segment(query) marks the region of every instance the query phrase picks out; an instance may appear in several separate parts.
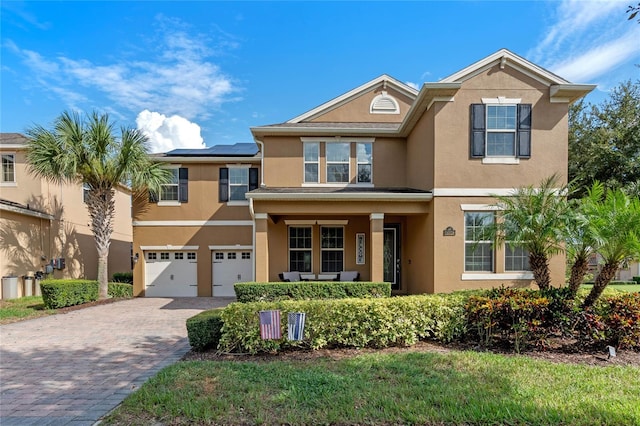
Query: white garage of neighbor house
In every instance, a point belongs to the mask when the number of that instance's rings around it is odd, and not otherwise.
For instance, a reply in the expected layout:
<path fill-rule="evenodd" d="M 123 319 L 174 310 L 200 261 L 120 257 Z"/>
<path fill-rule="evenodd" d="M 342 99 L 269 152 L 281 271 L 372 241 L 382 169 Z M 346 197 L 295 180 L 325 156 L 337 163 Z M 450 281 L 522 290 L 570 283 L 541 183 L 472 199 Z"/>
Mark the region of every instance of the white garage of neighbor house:
<path fill-rule="evenodd" d="M 234 284 L 238 282 L 252 281 L 253 273 L 252 247 L 237 247 L 231 250 L 215 250 L 213 246 L 212 251 L 212 293 L 214 297 L 235 297 Z"/>
<path fill-rule="evenodd" d="M 148 248 L 144 250 L 145 264 L 145 296 L 150 297 L 197 297 L 197 247 L 183 247 L 182 250 L 173 250 Z"/>

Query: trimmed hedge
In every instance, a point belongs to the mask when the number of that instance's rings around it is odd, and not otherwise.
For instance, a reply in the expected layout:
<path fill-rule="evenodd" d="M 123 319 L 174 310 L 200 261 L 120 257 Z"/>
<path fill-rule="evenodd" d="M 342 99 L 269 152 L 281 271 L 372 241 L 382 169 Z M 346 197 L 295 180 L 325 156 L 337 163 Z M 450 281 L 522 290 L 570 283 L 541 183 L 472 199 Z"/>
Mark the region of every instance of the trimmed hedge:
<path fill-rule="evenodd" d="M 635 283 L 640 284 L 640 276 L 636 276 L 632 277 L 632 279 Z"/>
<path fill-rule="evenodd" d="M 221 315 L 224 308 L 219 308 L 202 312 L 186 320 L 186 324 L 189 342 L 192 348 L 196 351 L 203 351 L 210 348 L 217 348 L 221 336 L 223 323 Z"/>
<path fill-rule="evenodd" d="M 391 284 L 382 282 L 284 282 L 280 283 L 268 282 L 264 283 L 258 282 L 249 282 L 245 283 L 235 283 L 234 288 L 238 302 L 247 303 L 252 302 L 290 300 L 331 299 L 356 298 L 375 298 L 391 296 Z"/>
<path fill-rule="evenodd" d="M 81 304 L 97 300 L 99 287 L 98 282 L 94 280 L 72 279 L 47 279 L 40 283 L 44 305 L 48 309 L 57 309 Z M 116 283 L 108 283 L 108 294 L 112 297 L 125 298 L 129 298 L 133 297 L 133 288 L 130 284 Z"/>
<path fill-rule="evenodd" d="M 222 312 L 223 329 L 218 348 L 224 352 L 246 352 L 254 354 L 260 352 L 272 352 L 290 348 L 365 347 L 409 346 L 422 339 L 433 339 L 445 342 L 460 338 L 465 332 L 466 324 L 464 309 L 469 294 L 455 293 L 444 295 L 426 295 L 385 298 L 317 300 L 240 303 L 229 304 Z M 281 310 L 281 329 L 283 338 L 279 340 L 261 340 L 258 311 L 276 309 Z M 287 315 L 291 312 L 306 312 L 306 319 L 303 341 L 287 341 Z"/>

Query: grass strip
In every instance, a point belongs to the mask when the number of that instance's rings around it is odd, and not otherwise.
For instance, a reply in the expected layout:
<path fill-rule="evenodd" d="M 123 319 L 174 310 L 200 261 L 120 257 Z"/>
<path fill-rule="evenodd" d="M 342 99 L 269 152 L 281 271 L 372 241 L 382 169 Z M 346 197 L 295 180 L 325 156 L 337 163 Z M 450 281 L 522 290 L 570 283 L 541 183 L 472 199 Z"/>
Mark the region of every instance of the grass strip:
<path fill-rule="evenodd" d="M 21 298 L 4 300 L 0 300 L 0 324 L 5 324 L 22 320 L 30 319 L 48 315 L 54 314 L 58 311 L 51 309 L 46 309 L 41 296 L 29 296 Z"/>
<path fill-rule="evenodd" d="M 106 424 L 320 424 L 489 424 L 530 425 L 566 424 L 577 425 L 605 425 L 640 424 L 640 368 L 615 366 L 601 367 L 554 363 L 518 356 L 454 351 L 446 354 L 431 353 L 369 354 L 341 360 L 323 359 L 309 361 L 233 362 L 194 361 L 178 363 L 163 370 L 125 400 L 123 404 L 105 420 Z"/>

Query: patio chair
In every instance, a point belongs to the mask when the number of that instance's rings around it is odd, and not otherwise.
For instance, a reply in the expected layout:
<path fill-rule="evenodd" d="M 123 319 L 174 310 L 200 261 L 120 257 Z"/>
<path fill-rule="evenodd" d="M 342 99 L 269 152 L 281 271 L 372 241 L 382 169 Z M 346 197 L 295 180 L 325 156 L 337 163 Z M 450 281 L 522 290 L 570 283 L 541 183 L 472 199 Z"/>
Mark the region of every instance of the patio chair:
<path fill-rule="evenodd" d="M 360 273 L 356 271 L 343 271 L 338 274 L 338 281 L 344 282 L 351 281 L 358 281 L 359 279 Z"/>
<path fill-rule="evenodd" d="M 279 278 L 284 282 L 300 282 L 301 280 L 300 273 L 297 271 L 293 271 L 291 272 L 284 272 L 279 274 Z"/>

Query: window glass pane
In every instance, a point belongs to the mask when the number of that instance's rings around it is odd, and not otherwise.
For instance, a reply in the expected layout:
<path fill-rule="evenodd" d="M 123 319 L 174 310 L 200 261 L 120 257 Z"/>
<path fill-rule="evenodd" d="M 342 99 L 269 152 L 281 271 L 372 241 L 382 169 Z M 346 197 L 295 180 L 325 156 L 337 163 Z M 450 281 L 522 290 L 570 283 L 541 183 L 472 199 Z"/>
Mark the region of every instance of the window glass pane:
<path fill-rule="evenodd" d="M 248 178 L 249 168 L 229 168 L 229 180 L 230 184 L 241 184 L 248 185 Z"/>
<path fill-rule="evenodd" d="M 174 259 L 178 260 L 182 260 L 184 258 L 184 254 L 182 253 L 174 253 Z"/>
<path fill-rule="evenodd" d="M 357 163 L 365 163 L 370 164 L 372 160 L 372 143 L 357 143 Z"/>
<path fill-rule="evenodd" d="M 497 133 L 487 132 L 487 156 L 515 156 L 515 133 L 511 132 Z"/>
<path fill-rule="evenodd" d="M 247 191 L 248 187 L 246 186 L 231 186 L 230 189 L 230 200 L 242 200 L 242 201 L 246 200 L 245 195 Z"/>
<path fill-rule="evenodd" d="M 349 164 L 327 164 L 327 182 L 332 183 L 345 183 L 349 181 Z"/>
<path fill-rule="evenodd" d="M 490 104 L 487 108 L 487 129 L 516 129 L 516 106 L 491 106 Z"/>
<path fill-rule="evenodd" d="M 493 251 L 490 243 L 465 243 L 465 271 L 484 271 L 491 272 L 493 269 Z"/>
<path fill-rule="evenodd" d="M 317 163 L 315 164 L 305 164 L 305 182 L 318 182 L 318 165 Z"/>
<path fill-rule="evenodd" d="M 290 248 L 299 249 L 312 247 L 311 232 L 311 227 L 290 227 L 289 232 L 290 236 L 289 243 Z"/>
<path fill-rule="evenodd" d="M 349 162 L 350 154 L 350 143 L 326 143 L 326 162 Z"/>
<path fill-rule="evenodd" d="M 323 249 L 328 248 L 332 248 L 343 249 L 343 237 L 344 229 L 341 227 L 321 227 L 321 246 Z"/>
<path fill-rule="evenodd" d="M 163 260 L 169 260 L 170 258 L 170 254 L 167 252 L 162 252 L 160 257 L 162 261 Z"/>
<path fill-rule="evenodd" d="M 229 252 L 227 255 L 227 259 L 234 260 L 236 259 L 236 253 L 234 252 Z"/>
<path fill-rule="evenodd" d="M 303 144 L 304 146 L 304 161 L 307 162 L 318 161 L 319 156 L 318 151 L 319 153 L 319 143 L 311 143 L 307 142 Z"/>
<path fill-rule="evenodd" d="M 517 247 L 506 244 L 505 251 L 505 271 L 530 271 L 529 260 L 529 254 L 527 250 L 521 247 Z"/>
<path fill-rule="evenodd" d="M 493 223 L 493 213 L 477 212 L 465 213 L 465 240 L 470 241 L 485 241 L 489 238 L 486 234 L 486 228 Z"/>
<path fill-rule="evenodd" d="M 358 182 L 363 183 L 370 183 L 371 181 L 371 165 L 365 164 L 362 164 L 358 165 Z"/>
<path fill-rule="evenodd" d="M 289 251 L 289 271 L 312 272 L 311 259 L 311 250 L 306 251 Z"/>
<path fill-rule="evenodd" d="M 161 189 L 160 198 L 161 200 L 168 201 L 177 201 L 178 199 L 178 186 L 176 185 L 163 185 Z"/>
<path fill-rule="evenodd" d="M 322 251 L 322 272 L 327 273 L 335 272 L 339 272 L 343 270 L 343 251 Z"/>

